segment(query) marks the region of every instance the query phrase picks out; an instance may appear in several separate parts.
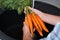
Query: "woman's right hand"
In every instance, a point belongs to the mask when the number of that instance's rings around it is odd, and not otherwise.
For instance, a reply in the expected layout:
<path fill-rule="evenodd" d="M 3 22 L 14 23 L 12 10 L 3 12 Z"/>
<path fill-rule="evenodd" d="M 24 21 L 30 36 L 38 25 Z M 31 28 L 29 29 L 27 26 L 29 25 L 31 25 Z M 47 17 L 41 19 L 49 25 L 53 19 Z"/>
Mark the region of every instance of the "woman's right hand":
<path fill-rule="evenodd" d="M 44 12 L 41 11 L 34 8 L 28 6 L 29 9 L 36 14 L 44 21 L 42 17 L 43 17 L 44 13 Z M 26 14 L 26 6 L 24 9 L 24 13 Z"/>
<path fill-rule="evenodd" d="M 36 13 L 38 15 L 42 14 L 43 12 L 34 8 L 28 6 L 28 7 L 31 11 Z M 24 9 L 24 13 L 26 13 L 26 6 Z"/>

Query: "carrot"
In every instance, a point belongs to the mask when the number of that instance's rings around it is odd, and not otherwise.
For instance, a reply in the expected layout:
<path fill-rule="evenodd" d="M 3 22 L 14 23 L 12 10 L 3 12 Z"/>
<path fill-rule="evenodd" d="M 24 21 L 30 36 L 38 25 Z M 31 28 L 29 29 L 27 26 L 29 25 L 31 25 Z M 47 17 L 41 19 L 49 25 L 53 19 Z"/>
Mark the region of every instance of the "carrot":
<path fill-rule="evenodd" d="M 41 26 L 37 18 L 36 17 L 35 13 L 33 12 L 32 11 L 32 16 L 34 19 L 36 23 L 39 27 L 39 28 L 42 32 L 42 30 Z"/>
<path fill-rule="evenodd" d="M 29 32 L 30 32 L 30 28 L 28 22 L 27 15 L 25 18 L 25 21 L 24 21 L 28 28 L 29 28 Z"/>
<path fill-rule="evenodd" d="M 28 21 L 26 16 L 25 18 L 25 22 L 28 27 L 29 27 Z"/>
<path fill-rule="evenodd" d="M 44 30 L 47 32 L 49 32 L 45 25 L 41 19 L 37 14 L 36 16 L 38 20 L 41 25 L 41 26 L 43 29 Z"/>
<path fill-rule="evenodd" d="M 30 29 L 32 36 L 33 38 L 34 36 L 33 30 L 34 32 L 33 27 L 31 17 L 31 15 L 29 14 L 27 14 L 27 18 Z"/>
<path fill-rule="evenodd" d="M 40 36 L 43 36 L 42 30 L 46 31 L 46 32 L 49 32 L 45 25 L 44 25 L 44 22 L 40 19 L 40 17 L 33 12 L 31 13 L 27 7 L 27 11 L 26 12 L 27 13 L 27 16 L 26 15 L 25 22 L 29 28 L 29 29 L 31 33 L 33 38 L 34 37 L 34 30 L 33 30 L 33 26 L 36 29 Z M 34 25 L 34 26 L 33 25 Z"/>
<path fill-rule="evenodd" d="M 32 21 L 34 25 L 34 26 L 39 34 L 39 35 L 43 36 L 42 32 L 41 31 L 38 27 L 36 23 L 36 22 L 32 16 L 31 14 Z"/>

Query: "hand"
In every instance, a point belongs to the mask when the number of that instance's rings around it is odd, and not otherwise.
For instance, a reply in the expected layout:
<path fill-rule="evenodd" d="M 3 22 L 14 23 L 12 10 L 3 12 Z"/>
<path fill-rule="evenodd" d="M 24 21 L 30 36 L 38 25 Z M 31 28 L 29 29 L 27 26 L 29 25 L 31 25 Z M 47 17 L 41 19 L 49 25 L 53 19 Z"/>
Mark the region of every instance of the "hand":
<path fill-rule="evenodd" d="M 32 8 L 28 6 L 29 9 L 36 14 L 44 21 L 45 21 L 44 17 L 45 19 L 45 13 L 41 11 L 34 8 Z M 24 13 L 26 14 L 26 6 L 24 9 Z"/>
<path fill-rule="evenodd" d="M 42 14 L 43 12 L 34 8 L 32 8 L 28 6 L 28 7 L 31 11 L 36 13 L 38 15 Z M 24 9 L 24 13 L 26 14 L 26 6 Z"/>
<path fill-rule="evenodd" d="M 25 23 L 24 22 L 23 31 L 23 40 L 32 40 L 31 35 L 29 29 Z"/>

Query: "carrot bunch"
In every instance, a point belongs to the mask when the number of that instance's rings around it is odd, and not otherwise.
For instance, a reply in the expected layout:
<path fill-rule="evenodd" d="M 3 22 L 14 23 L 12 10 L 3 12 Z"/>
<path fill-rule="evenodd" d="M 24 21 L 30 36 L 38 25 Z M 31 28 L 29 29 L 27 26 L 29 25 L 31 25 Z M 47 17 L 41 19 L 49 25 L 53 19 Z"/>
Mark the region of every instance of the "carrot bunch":
<path fill-rule="evenodd" d="M 33 38 L 34 36 L 34 27 L 36 29 L 40 36 L 44 36 L 43 35 L 42 31 L 45 30 L 43 31 L 49 32 L 44 23 L 38 15 L 33 12 L 30 11 L 30 13 L 27 9 L 25 20 L 25 22 L 30 31 L 32 35 Z"/>

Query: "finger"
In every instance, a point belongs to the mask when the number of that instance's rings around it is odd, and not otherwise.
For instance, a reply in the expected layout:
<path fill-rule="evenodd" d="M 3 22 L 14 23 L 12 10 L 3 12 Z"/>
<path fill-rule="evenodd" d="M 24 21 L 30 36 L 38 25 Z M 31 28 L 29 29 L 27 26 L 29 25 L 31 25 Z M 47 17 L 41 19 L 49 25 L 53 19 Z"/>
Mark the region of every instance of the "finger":
<path fill-rule="evenodd" d="M 24 9 L 24 13 L 26 14 L 26 6 Z"/>
<path fill-rule="evenodd" d="M 42 12 L 34 8 L 28 7 L 32 12 L 35 12 L 35 14 L 40 15 L 41 12 L 42 14 Z"/>
<path fill-rule="evenodd" d="M 34 27 L 34 31 L 35 33 L 35 29 Z"/>
<path fill-rule="evenodd" d="M 23 31 L 25 31 L 29 33 L 30 33 L 29 29 L 25 23 L 24 21 Z"/>
<path fill-rule="evenodd" d="M 29 9 L 34 12 L 37 10 L 33 8 L 28 6 Z"/>
<path fill-rule="evenodd" d="M 23 25 L 24 23 L 23 30 L 26 29 L 27 25 L 25 23 L 24 21 Z"/>
<path fill-rule="evenodd" d="M 25 21 L 23 24 L 24 25 L 23 28 L 23 32 L 26 28 L 25 29 L 26 26 Z"/>

